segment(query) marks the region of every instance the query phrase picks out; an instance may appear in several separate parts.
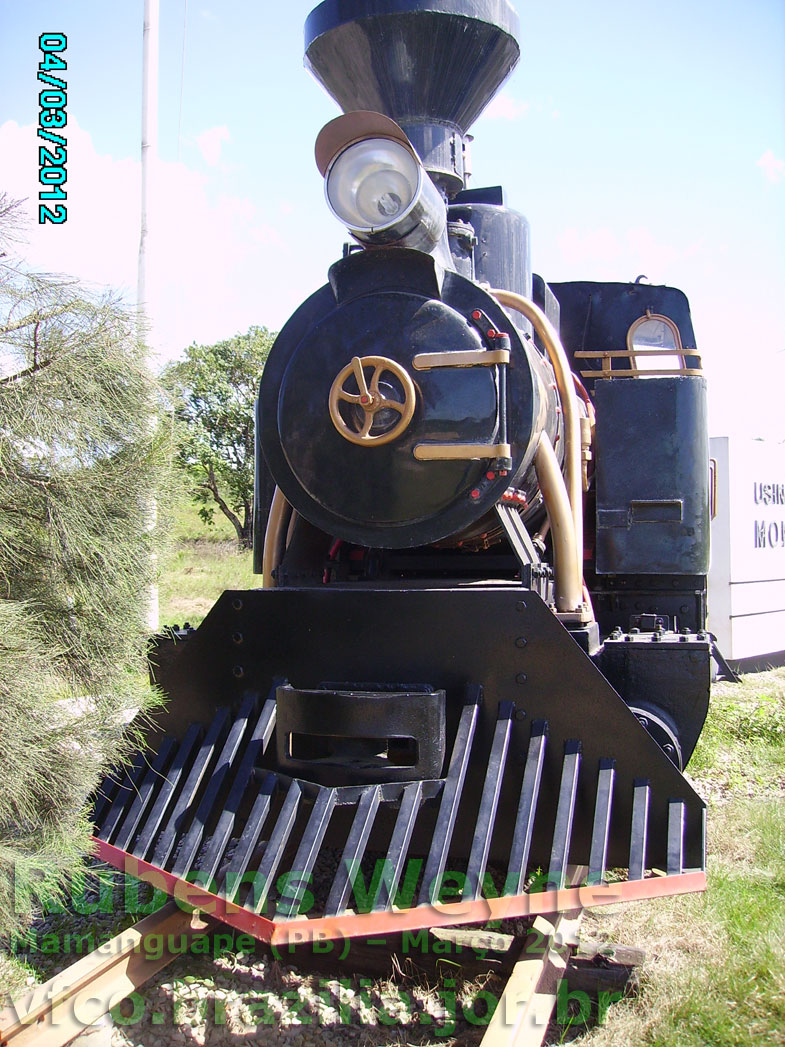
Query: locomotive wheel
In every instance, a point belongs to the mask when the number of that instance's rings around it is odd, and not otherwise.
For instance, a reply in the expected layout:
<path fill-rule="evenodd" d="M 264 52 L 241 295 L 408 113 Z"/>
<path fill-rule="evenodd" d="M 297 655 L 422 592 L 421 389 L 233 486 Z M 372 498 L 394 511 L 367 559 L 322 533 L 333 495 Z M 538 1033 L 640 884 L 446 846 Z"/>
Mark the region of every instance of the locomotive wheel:
<path fill-rule="evenodd" d="M 405 431 L 412 419 L 416 403 L 415 388 L 411 378 L 404 368 L 389 358 L 375 356 L 355 357 L 336 376 L 329 394 L 329 406 L 331 419 L 339 433 L 350 442 L 363 446 L 379 446 L 392 442 Z M 402 389 L 403 397 L 402 402 L 384 395 L 380 387 L 382 376 L 389 372 L 393 375 Z M 396 411 L 401 416 L 394 425 L 376 433 L 372 432 L 378 411 Z M 358 419 L 346 420 L 341 410 L 342 403 L 359 406 L 363 412 Z M 353 393 L 344 388 L 344 383 L 353 375 L 360 392 Z M 370 383 L 366 383 L 365 368 L 374 368 Z"/>
<path fill-rule="evenodd" d="M 683 769 L 684 763 L 681 745 L 675 730 L 661 710 L 656 710 L 652 705 L 629 706 L 641 724 L 659 745 L 664 752 L 679 770 Z"/>

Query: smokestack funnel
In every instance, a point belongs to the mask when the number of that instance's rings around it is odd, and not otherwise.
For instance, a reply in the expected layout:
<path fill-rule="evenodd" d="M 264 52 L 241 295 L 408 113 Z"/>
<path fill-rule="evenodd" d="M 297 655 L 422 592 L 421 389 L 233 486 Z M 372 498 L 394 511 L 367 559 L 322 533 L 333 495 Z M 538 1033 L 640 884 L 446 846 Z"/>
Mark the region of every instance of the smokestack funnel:
<path fill-rule="evenodd" d="M 379 112 L 397 121 L 415 147 L 426 169 L 450 196 L 464 185 L 463 137 L 513 69 L 519 58 L 518 19 L 508 0 L 326 0 L 310 13 L 305 25 L 305 63 L 345 112 L 364 109 Z"/>

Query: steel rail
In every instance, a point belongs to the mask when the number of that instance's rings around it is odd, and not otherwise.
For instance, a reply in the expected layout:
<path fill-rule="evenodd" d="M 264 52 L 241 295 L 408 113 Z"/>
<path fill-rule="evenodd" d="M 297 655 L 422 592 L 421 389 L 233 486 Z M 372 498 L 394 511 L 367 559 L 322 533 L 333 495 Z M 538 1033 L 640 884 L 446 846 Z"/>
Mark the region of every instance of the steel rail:
<path fill-rule="evenodd" d="M 44 983 L 11 998 L 0 1015 L 0 1047 L 62 1047 L 78 1040 L 104 1016 L 184 951 L 190 943 L 215 931 L 216 923 L 201 921 L 199 912 L 185 912 L 174 902 L 126 930 Z M 433 930 L 437 938 L 452 940 L 472 949 L 487 949 L 517 960 L 503 965 L 510 973 L 481 1043 L 481 1047 L 540 1047 L 547 1033 L 562 982 L 576 946 L 583 908 L 536 918 L 517 944 L 511 936 L 466 929 Z M 365 973 L 379 973 L 370 954 L 363 959 Z M 637 951 L 625 949 L 625 956 L 635 951 L 632 962 L 641 962 Z M 314 955 L 305 961 L 310 970 Z"/>
<path fill-rule="evenodd" d="M 206 935 L 211 928 L 196 912 L 185 911 L 172 901 L 69 966 L 45 983 L 6 999 L 6 1006 L 0 1013 L 0 1047 L 61 1047 L 77 1037 L 179 955 L 183 950 L 172 951 L 168 946 L 175 937 L 181 945 Z"/>

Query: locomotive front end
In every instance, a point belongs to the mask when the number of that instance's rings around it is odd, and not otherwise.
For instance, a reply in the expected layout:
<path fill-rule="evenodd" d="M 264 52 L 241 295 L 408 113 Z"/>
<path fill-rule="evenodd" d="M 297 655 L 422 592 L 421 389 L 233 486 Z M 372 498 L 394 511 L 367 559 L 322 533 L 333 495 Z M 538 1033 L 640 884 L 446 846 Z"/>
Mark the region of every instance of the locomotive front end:
<path fill-rule="evenodd" d="M 135 784 L 105 789 L 96 836 L 104 859 L 175 890 L 188 879 L 190 899 L 234 925 L 272 942 L 348 936 L 519 916 L 700 889 L 705 885 L 704 804 L 682 775 L 707 713 L 712 642 L 704 628 L 709 508 L 705 392 L 685 298 L 677 290 L 633 284 L 547 284 L 531 272 L 527 220 L 505 205 L 502 189 L 467 186 L 466 132 L 518 60 L 517 19 L 507 0 L 325 0 L 306 24 L 306 63 L 344 110 L 317 138 L 316 158 L 329 208 L 355 240 L 329 270 L 328 281 L 297 309 L 278 335 L 261 379 L 258 404 L 255 562 L 264 588 L 224 594 L 198 630 L 156 674 L 173 699 L 153 770 L 168 783 L 161 789 L 140 763 Z M 643 458 L 653 428 L 661 451 L 655 462 Z"/>

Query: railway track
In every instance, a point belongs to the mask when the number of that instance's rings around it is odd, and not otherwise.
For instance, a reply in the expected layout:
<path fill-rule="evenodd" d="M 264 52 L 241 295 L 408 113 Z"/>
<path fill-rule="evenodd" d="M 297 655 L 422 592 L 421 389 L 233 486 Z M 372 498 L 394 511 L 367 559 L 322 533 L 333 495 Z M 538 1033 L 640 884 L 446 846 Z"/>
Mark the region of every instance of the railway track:
<path fill-rule="evenodd" d="M 0 1047 L 60 1047 L 72 1041 L 135 991 L 176 957 L 166 944 L 184 937 L 190 941 L 209 932 L 209 926 L 195 913 L 185 913 L 173 900 L 158 911 L 117 935 L 103 945 L 43 983 L 9 1001 L 0 1014 Z M 164 943 L 161 951 L 145 947 L 153 940 Z"/>
<path fill-rule="evenodd" d="M 545 1040 L 556 1008 L 559 1022 L 565 1022 L 567 997 L 598 998 L 601 1016 L 609 999 L 619 998 L 631 968 L 613 964 L 596 967 L 575 956 L 583 909 L 550 917 L 540 916 L 518 936 L 472 929 L 434 929 L 429 946 L 416 963 L 420 973 L 439 974 L 438 955 L 446 944 L 463 957 L 463 973 L 471 978 L 494 973 L 505 982 L 500 994 L 479 993 L 497 1004 L 492 1015 L 474 1015 L 473 1025 L 487 1024 L 481 1047 L 539 1047 Z M 197 912 L 185 913 L 173 901 L 29 992 L 17 995 L 0 1014 L 0 1047 L 60 1047 L 73 1041 L 84 1042 L 86 1031 L 182 953 L 182 944 L 215 933 L 219 925 L 201 918 Z M 360 944 L 344 967 L 382 976 L 397 943 L 391 940 L 389 949 Z M 283 957 L 284 962 L 336 975 L 337 958 L 303 952 Z M 583 946 L 584 955 L 592 956 L 592 946 Z M 558 989 L 566 977 L 566 991 Z"/>

